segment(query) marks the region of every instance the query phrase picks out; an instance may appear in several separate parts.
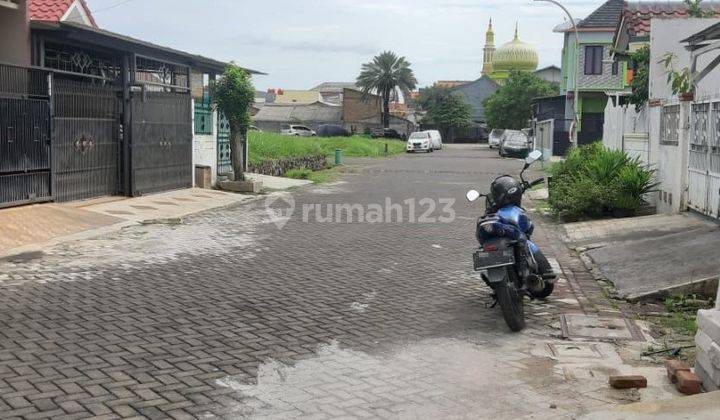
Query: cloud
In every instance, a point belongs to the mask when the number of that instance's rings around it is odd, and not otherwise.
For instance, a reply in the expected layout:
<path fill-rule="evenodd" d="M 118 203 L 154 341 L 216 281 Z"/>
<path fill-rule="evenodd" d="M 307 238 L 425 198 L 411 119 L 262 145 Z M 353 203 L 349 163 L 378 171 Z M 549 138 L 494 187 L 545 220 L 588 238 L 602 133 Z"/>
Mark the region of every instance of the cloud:
<path fill-rule="evenodd" d="M 482 52 L 488 18 L 492 17 L 495 30 L 495 42 L 498 47 L 512 39 L 515 23 L 519 22 L 520 38 L 536 47 L 542 64 L 558 64 L 561 56 L 562 36 L 552 32 L 552 28 L 564 20 L 564 13 L 554 4 L 527 0 L 275 0 L 260 2 L 233 0 L 147 0 L 132 2 L 98 15 L 98 22 L 103 28 L 179 49 L 223 60 L 234 60 L 242 65 L 264 71 L 270 75 L 257 78 L 258 87 L 308 88 L 326 80 L 354 80 L 362 63 L 386 48 L 407 57 L 421 83 L 429 84 L 439 79 L 475 79 L 482 65 Z M 575 17 L 584 17 L 600 5 L 604 0 L 561 0 Z M 88 0 L 91 8 L 108 7 L 119 0 Z"/>
<path fill-rule="evenodd" d="M 245 36 L 234 38 L 231 44 L 236 45 L 262 49 L 271 49 L 283 51 L 326 53 L 345 53 L 366 55 L 375 53 L 379 50 L 376 46 L 365 43 L 340 43 L 331 41 L 327 39 L 316 39 L 294 40 L 255 36 L 256 35 L 245 35 Z"/>

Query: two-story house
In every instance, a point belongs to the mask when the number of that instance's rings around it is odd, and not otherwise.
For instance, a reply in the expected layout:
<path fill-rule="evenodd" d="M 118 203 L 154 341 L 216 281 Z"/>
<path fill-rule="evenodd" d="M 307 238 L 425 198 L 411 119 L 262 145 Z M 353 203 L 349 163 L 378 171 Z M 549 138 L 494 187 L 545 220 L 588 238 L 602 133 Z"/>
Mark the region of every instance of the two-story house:
<path fill-rule="evenodd" d="M 566 97 L 566 120 L 572 120 L 574 116 L 574 100 L 575 84 L 577 80 L 579 121 L 578 132 L 578 141 L 580 145 L 602 140 L 604 117 L 604 111 L 609 93 L 627 89 L 626 64 L 614 60 L 613 48 L 616 32 L 621 23 L 625 2 L 621 0 L 608 0 L 588 16 L 577 23 L 579 45 L 577 45 L 572 22 L 566 22 L 556 27 L 553 31 L 564 33 L 564 43 L 562 53 L 562 68 L 560 84 L 560 93 Z"/>

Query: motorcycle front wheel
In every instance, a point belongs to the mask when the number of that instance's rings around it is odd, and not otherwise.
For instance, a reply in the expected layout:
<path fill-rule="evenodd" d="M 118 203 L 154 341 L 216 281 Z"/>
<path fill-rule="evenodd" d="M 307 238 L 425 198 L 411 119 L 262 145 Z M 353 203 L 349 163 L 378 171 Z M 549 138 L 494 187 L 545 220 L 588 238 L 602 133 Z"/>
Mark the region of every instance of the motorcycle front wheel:
<path fill-rule="evenodd" d="M 506 323 L 512 332 L 516 332 L 521 331 L 525 326 L 523 296 L 518 292 L 516 278 L 513 267 L 507 267 L 504 281 L 497 283 L 494 290 L 504 318 Z"/>

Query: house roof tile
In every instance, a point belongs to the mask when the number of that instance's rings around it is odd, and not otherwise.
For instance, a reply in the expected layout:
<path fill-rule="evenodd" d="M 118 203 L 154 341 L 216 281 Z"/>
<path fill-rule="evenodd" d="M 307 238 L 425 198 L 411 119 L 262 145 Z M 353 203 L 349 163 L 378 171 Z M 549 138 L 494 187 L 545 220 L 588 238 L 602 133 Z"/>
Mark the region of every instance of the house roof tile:
<path fill-rule="evenodd" d="M 608 0 L 584 19 L 576 26 L 579 28 L 616 28 L 620 22 L 624 6 L 624 0 Z"/>
<path fill-rule="evenodd" d="M 43 21 L 58 22 L 65 14 L 70 7 L 77 1 L 84 10 L 90 21 L 92 26 L 97 28 L 97 24 L 95 22 L 91 12 L 84 0 L 28 0 L 28 6 L 29 16 L 32 21 Z"/>
<path fill-rule="evenodd" d="M 624 11 L 624 16 L 628 32 L 630 36 L 646 36 L 650 34 L 650 22 L 652 18 L 680 19 L 689 17 L 687 10 L 687 5 L 680 1 L 657 1 L 647 2 L 643 1 L 641 2 L 628 2 Z M 720 17 L 720 3 L 716 2 L 703 2 L 700 7 L 705 11 L 710 11 L 715 12 L 714 17 Z"/>

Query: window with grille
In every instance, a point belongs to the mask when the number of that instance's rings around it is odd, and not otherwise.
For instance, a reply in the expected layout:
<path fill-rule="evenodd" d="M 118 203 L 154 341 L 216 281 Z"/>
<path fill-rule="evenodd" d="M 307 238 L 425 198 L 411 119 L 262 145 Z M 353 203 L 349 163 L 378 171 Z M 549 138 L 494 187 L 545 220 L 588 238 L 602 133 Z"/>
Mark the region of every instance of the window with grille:
<path fill-rule="evenodd" d="M 585 46 L 585 50 L 584 75 L 602 75 L 603 46 L 593 46 L 589 45 Z"/>
<path fill-rule="evenodd" d="M 662 114 L 660 131 L 661 133 L 661 143 L 668 145 L 677 145 L 679 140 L 680 116 L 680 105 L 668 105 L 663 107 Z"/>

